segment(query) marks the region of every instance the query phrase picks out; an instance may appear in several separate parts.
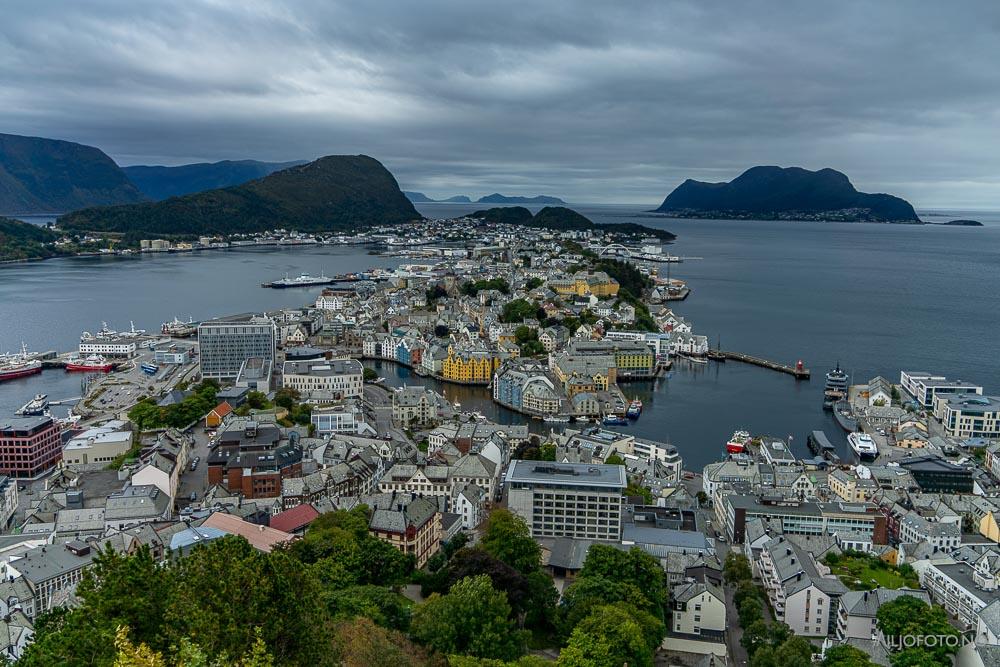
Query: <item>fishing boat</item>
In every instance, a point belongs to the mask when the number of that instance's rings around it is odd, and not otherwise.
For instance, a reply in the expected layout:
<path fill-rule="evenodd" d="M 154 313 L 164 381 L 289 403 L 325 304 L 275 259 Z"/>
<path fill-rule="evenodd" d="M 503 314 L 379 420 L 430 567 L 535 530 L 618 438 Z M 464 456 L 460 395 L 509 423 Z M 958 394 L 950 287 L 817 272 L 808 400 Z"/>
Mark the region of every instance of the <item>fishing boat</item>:
<path fill-rule="evenodd" d="M 751 437 L 749 432 L 745 430 L 736 430 L 726 444 L 726 451 L 730 454 L 739 454 L 745 452 L 748 447 Z"/>
<path fill-rule="evenodd" d="M 633 419 L 637 419 L 641 414 L 643 407 L 642 401 L 635 397 L 631 402 L 627 409 L 626 413 L 626 417 Z"/>
<path fill-rule="evenodd" d="M 71 372 L 107 373 L 115 369 L 115 364 L 109 361 L 101 355 L 91 355 L 85 358 L 79 358 L 69 361 L 66 365 L 66 371 Z"/>
<path fill-rule="evenodd" d="M 28 354 L 26 346 L 23 342 L 20 353 L 0 355 L 0 382 L 6 381 L 41 373 L 42 369 L 42 364 L 40 360 L 34 359 Z"/>
<path fill-rule="evenodd" d="M 619 415 L 609 414 L 604 417 L 602 421 L 604 425 L 628 425 L 629 421 L 624 417 Z"/>

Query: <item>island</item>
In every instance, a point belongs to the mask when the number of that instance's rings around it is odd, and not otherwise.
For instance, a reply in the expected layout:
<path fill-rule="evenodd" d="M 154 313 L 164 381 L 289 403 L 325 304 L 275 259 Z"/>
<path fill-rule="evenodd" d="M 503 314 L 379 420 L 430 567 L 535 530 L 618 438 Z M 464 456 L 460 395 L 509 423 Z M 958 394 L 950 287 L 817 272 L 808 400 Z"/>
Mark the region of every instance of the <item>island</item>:
<path fill-rule="evenodd" d="M 498 193 L 495 193 L 479 198 L 476 203 L 503 204 L 566 204 L 563 200 L 557 197 L 541 195 L 531 197 L 519 196 L 508 196 Z"/>
<path fill-rule="evenodd" d="M 200 235 L 250 233 L 282 228 L 306 232 L 329 231 L 355 231 L 378 224 L 396 224 L 421 219 L 420 215 L 399 188 L 395 178 L 382 164 L 371 156 L 325 156 L 313 162 L 279 171 L 245 184 L 176 197 L 159 202 L 82 209 L 60 217 L 57 224 L 64 230 L 124 233 L 126 238 L 156 235 Z"/>
<path fill-rule="evenodd" d="M 978 227 L 982 227 L 983 223 L 975 220 L 967 219 L 957 219 L 946 222 L 940 224 L 948 226 L 959 226 Z"/>
<path fill-rule="evenodd" d="M 473 212 L 470 216 L 490 223 L 515 225 L 559 231 L 598 231 L 625 234 L 643 235 L 665 241 L 673 241 L 677 236 L 669 231 L 633 223 L 595 223 L 588 218 L 573 210 L 565 207 L 544 207 L 534 215 L 526 208 L 518 206 L 498 207 Z"/>
<path fill-rule="evenodd" d="M 673 217 L 726 219 L 841 221 L 845 222 L 922 223 L 911 204 L 905 200 L 888 194 L 870 194 L 857 191 L 845 174 L 830 168 L 812 171 L 797 167 L 758 166 L 749 169 L 730 182 L 709 183 L 688 179 L 675 189 L 654 212 Z"/>
<path fill-rule="evenodd" d="M 403 191 L 403 194 L 414 203 L 471 203 L 471 199 L 467 196 L 463 195 L 458 195 L 443 199 L 434 199 L 421 192 L 409 191 Z"/>

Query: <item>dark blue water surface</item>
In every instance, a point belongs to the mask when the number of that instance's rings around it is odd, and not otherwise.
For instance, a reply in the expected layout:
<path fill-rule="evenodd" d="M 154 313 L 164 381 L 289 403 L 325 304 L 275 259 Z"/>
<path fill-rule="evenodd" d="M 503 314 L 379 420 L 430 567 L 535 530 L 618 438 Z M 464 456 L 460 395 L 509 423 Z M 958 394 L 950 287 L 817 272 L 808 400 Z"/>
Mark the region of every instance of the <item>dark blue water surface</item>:
<path fill-rule="evenodd" d="M 672 230 L 678 237 L 671 253 L 693 258 L 673 267 L 673 275 L 688 280 L 693 294 L 674 308 L 714 343 L 721 338 L 722 347 L 791 364 L 800 359 L 813 370 L 814 380 L 799 383 L 787 375 L 735 363 L 696 366 L 681 360 L 667 379 L 625 386 L 626 394 L 641 397 L 647 408 L 631 430 L 643 436 L 672 440 L 693 469 L 717 458 L 728 435 L 737 428 L 793 438 L 793 448 L 804 454 L 806 433 L 820 427 L 843 445 L 843 436 L 821 406 L 823 374 L 839 361 L 859 383 L 877 374 L 896 380 L 901 369 L 924 369 L 983 384 L 990 391 L 999 391 L 998 329 L 1000 325 L 1000 213 L 921 212 L 923 219 L 936 222 L 970 216 L 988 225 L 981 228 L 794 222 L 675 220 L 644 216 L 639 206 L 575 206 L 597 222 L 636 222 Z M 368 256 L 364 248 L 298 247 L 150 256 L 132 259 L 65 259 L 0 267 L 0 350 L 14 350 L 23 339 L 32 350 L 73 350 L 81 330 L 97 330 L 104 319 L 113 327 L 157 329 L 162 321 L 178 316 L 199 319 L 224 314 L 299 305 L 314 301 L 317 289 L 265 290 L 258 286 L 287 272 L 340 272 L 399 263 L 397 259 Z M 0 414 L 8 414 L 39 390 L 55 398 L 79 395 L 79 380 L 48 370 L 42 376 L 0 385 Z M 485 390 L 448 390 L 450 396 L 506 422 L 513 417 L 490 407 Z M 433 204 L 417 206 L 428 218 L 464 214 L 480 206 Z M 395 383 L 429 382 L 386 367 L 385 374 Z"/>

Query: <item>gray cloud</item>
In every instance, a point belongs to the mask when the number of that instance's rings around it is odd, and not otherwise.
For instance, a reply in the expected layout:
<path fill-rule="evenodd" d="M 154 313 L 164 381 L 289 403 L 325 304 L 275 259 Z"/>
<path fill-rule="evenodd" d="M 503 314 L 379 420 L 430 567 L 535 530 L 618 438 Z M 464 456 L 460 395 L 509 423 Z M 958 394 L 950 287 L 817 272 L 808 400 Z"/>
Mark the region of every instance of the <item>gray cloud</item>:
<path fill-rule="evenodd" d="M 5 6 L 0 24 L 0 131 L 64 138 L 99 146 L 123 164 L 247 158 L 289 160 L 335 153 L 366 153 L 383 160 L 405 187 L 439 195 L 503 192 L 556 194 L 570 200 L 655 203 L 684 178 L 729 179 L 753 163 L 832 167 L 846 171 L 860 189 L 898 193 L 920 206 L 995 207 L 1000 203 L 1000 9 L 995 2 L 796 3 L 756 0 L 742 3 L 668 2 L 292 2 L 214 0 L 143 4 L 124 0 L 64 1 Z"/>

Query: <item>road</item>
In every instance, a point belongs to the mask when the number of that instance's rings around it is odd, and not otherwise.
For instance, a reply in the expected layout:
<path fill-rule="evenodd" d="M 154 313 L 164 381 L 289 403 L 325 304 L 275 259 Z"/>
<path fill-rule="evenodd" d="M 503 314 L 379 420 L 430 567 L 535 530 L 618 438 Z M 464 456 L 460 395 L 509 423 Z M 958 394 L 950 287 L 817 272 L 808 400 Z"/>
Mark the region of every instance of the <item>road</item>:
<path fill-rule="evenodd" d="M 189 458 L 189 462 L 181 476 L 178 488 L 177 506 L 182 507 L 192 504 L 190 500 L 190 493 L 195 492 L 198 503 L 203 498 L 208 487 L 207 470 L 207 460 L 209 452 L 208 445 L 211 439 L 204 428 L 197 426 L 187 432 L 195 439 Z M 193 472 L 190 467 L 190 462 L 199 457 L 199 462 Z"/>

